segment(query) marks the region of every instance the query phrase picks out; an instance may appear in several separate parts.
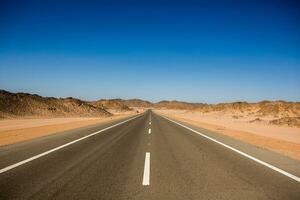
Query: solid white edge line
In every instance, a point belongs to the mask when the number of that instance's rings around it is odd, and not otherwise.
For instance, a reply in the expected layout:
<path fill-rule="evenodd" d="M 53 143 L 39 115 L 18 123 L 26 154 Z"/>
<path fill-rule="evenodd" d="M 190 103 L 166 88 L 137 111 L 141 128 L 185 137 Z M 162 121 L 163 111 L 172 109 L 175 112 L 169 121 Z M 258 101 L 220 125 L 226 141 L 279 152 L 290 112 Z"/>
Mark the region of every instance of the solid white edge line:
<path fill-rule="evenodd" d="M 148 129 L 148 134 L 151 134 L 151 128 Z"/>
<path fill-rule="evenodd" d="M 265 166 L 292 179 L 298 182 L 300 182 L 300 177 L 298 177 L 279 168 L 267 163 L 252 156 L 248 154 L 234 148 L 219 141 L 208 136 L 193 129 L 180 123 L 168 118 L 164 116 L 160 116 L 172 122 L 189 130 L 202 136 L 203 137 L 223 146 L 239 154 Z"/>
<path fill-rule="evenodd" d="M 143 181 L 142 185 L 146 186 L 149 185 L 150 185 L 150 153 L 148 152 L 146 152 L 144 166 Z"/>
<path fill-rule="evenodd" d="M 57 147 L 44 152 L 37 155 L 24 160 L 6 167 L 1 169 L 0 170 L 0 174 L 8 171 L 22 165 L 39 158 L 56 151 L 73 144 L 85 139 L 86 139 L 100 133 L 112 128 L 118 126 L 134 119 L 140 116 L 140 115 L 134 117 L 118 123 L 114 125 L 108 127 L 80 138 Z"/>

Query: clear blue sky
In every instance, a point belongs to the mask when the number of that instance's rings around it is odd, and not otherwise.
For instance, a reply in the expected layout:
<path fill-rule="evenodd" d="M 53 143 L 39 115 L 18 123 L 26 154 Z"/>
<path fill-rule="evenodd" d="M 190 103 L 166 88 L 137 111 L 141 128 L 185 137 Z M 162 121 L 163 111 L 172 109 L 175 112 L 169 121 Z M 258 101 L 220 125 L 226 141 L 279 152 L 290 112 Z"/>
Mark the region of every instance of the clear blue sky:
<path fill-rule="evenodd" d="M 187 1 L 79 1 L 27 1 L 1 0 L 0 5 L 0 88 L 14 92 L 20 91 L 40 94 L 46 96 L 72 96 L 89 100 L 101 98 L 139 98 L 155 101 L 166 99 L 213 103 L 235 101 L 257 101 L 265 99 L 280 99 L 300 102 L 300 4 L 295 1 L 209 1 L 205 2 Z"/>

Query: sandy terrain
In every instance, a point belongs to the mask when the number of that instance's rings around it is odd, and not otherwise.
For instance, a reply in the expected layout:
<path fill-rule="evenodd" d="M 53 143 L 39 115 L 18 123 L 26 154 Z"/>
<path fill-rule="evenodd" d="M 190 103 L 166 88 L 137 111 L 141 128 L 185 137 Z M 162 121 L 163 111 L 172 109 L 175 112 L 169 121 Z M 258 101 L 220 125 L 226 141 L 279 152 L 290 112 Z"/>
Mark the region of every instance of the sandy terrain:
<path fill-rule="evenodd" d="M 3 90 L 0 90 L 0 145 L 6 145 L 43 136 L 59 132 L 99 123 L 103 123 L 121 118 L 139 113 L 143 110 L 130 108 L 126 105 L 126 101 L 121 99 L 112 99 L 93 101 L 86 101 L 70 97 L 66 98 L 44 97 L 36 94 L 20 93 L 14 93 Z M 133 100 L 133 102 L 139 102 L 142 100 Z"/>
<path fill-rule="evenodd" d="M 155 111 L 157 112 L 175 119 L 177 119 L 212 131 L 232 137 L 236 138 L 245 142 L 277 152 L 299 160 L 300 160 L 300 127 L 295 127 L 272 125 L 266 122 L 273 119 L 270 115 L 266 117 L 261 120 L 256 120 L 255 116 L 247 115 L 239 113 L 213 112 L 203 113 L 203 112 L 180 110 L 161 109 Z"/>
<path fill-rule="evenodd" d="M 83 118 L 85 117 L 79 118 L 80 117 L 74 118 L 59 118 L 37 119 L 14 119 L 0 120 L 0 146 L 11 144 L 22 141 L 33 139 L 33 138 L 40 137 L 68 130 L 86 126 L 98 123 L 107 123 L 107 122 L 133 115 L 132 111 L 131 113 L 122 114 L 116 115 L 112 117 L 92 118 Z"/>

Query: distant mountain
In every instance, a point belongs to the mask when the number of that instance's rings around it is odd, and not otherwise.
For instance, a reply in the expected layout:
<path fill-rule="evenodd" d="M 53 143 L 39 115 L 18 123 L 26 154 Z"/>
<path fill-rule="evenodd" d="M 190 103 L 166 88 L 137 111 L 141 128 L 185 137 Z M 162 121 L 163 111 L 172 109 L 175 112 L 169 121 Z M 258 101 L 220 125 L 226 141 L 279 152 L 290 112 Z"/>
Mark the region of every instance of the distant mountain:
<path fill-rule="evenodd" d="M 124 100 L 124 102 L 127 106 L 132 107 L 139 107 L 148 108 L 153 106 L 153 102 L 152 104 L 151 102 L 139 99 L 130 99 L 128 100 Z"/>
<path fill-rule="evenodd" d="M 99 100 L 90 102 L 92 105 L 101 107 L 105 109 L 113 109 L 121 111 L 127 111 L 134 110 L 131 108 L 149 108 L 153 106 L 153 105 L 151 102 L 139 99 L 130 99 L 126 100 L 122 99 L 103 99 Z"/>
<path fill-rule="evenodd" d="M 203 106 L 207 104 L 197 103 L 191 103 L 179 101 L 172 100 L 174 101 L 168 101 L 164 100 L 154 104 L 154 107 L 157 108 L 174 109 L 195 109 L 202 106 Z"/>
<path fill-rule="evenodd" d="M 130 111 L 133 109 L 126 105 L 126 101 L 121 99 L 103 99 L 99 100 L 90 102 L 90 104 L 96 107 L 99 107 L 108 110 L 108 109 L 112 109 L 118 111 Z"/>

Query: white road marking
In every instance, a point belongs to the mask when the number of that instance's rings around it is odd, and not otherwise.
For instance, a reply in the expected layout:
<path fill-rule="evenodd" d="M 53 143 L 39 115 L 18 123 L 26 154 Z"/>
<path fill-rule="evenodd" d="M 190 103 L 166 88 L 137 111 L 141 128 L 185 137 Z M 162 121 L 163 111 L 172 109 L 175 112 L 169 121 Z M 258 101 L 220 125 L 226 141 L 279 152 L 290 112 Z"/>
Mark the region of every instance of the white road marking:
<path fill-rule="evenodd" d="M 88 138 L 105 131 L 114 127 L 118 126 L 134 119 L 140 116 L 139 114 L 138 116 L 131 118 L 116 124 L 98 131 L 90 134 L 88 135 L 75 140 L 67 143 L 63 145 L 57 147 L 49 150 L 45 152 L 41 153 L 37 155 L 24 160 L 6 167 L 1 169 L 0 170 L 0 174 L 8 171 L 22 165 L 32 161 L 49 154 L 56 151 L 73 144 Z"/>
<path fill-rule="evenodd" d="M 151 128 L 148 129 L 148 134 L 151 134 Z"/>
<path fill-rule="evenodd" d="M 161 116 L 164 118 L 176 124 L 189 130 L 202 136 L 203 137 L 223 146 L 241 155 L 256 162 L 282 174 L 298 182 L 300 182 L 300 177 L 298 177 L 281 169 L 274 166 L 256 158 L 248 154 L 234 148 L 219 141 L 208 136 L 193 129 L 189 127 L 179 123 L 164 116 Z"/>
<path fill-rule="evenodd" d="M 146 186 L 149 185 L 150 185 L 150 153 L 148 152 L 146 152 L 145 159 L 144 168 L 143 181 L 142 185 Z"/>
<path fill-rule="evenodd" d="M 150 120 L 149 125 L 151 125 L 151 121 Z"/>

